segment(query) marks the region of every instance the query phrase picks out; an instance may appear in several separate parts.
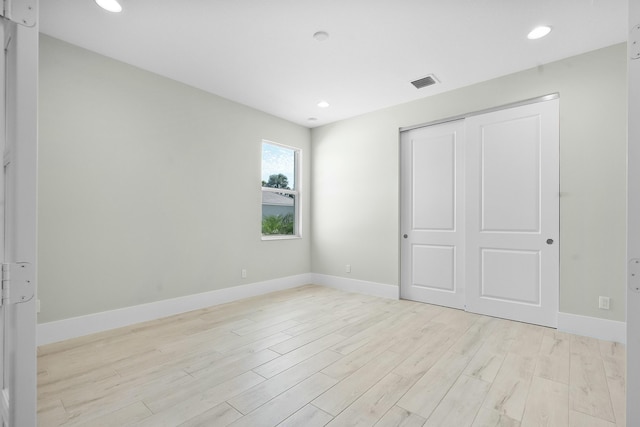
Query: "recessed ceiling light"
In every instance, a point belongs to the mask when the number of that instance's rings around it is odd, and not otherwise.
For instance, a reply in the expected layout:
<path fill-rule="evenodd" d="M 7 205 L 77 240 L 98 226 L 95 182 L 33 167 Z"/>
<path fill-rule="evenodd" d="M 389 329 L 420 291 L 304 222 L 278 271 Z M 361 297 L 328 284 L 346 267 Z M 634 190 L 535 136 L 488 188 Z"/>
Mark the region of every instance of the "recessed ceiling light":
<path fill-rule="evenodd" d="M 547 26 L 539 26 L 535 28 L 528 34 L 527 38 L 531 40 L 539 39 L 546 36 L 547 35 L 551 32 L 551 27 Z"/>
<path fill-rule="evenodd" d="M 319 31 L 315 33 L 314 32 L 313 37 L 314 39 L 321 42 L 326 40 L 329 38 L 329 34 L 327 32 L 323 31 Z"/>
<path fill-rule="evenodd" d="M 315 117 L 310 117 L 306 120 L 311 121 L 316 121 L 319 120 Z"/>
<path fill-rule="evenodd" d="M 328 102 L 324 101 L 321 101 L 317 103 L 317 106 L 321 108 L 325 108 L 329 107 L 330 104 Z"/>
<path fill-rule="evenodd" d="M 96 4 L 97 4 L 102 8 L 110 12 L 117 13 L 121 12 L 122 11 L 122 7 L 117 0 L 95 0 Z"/>

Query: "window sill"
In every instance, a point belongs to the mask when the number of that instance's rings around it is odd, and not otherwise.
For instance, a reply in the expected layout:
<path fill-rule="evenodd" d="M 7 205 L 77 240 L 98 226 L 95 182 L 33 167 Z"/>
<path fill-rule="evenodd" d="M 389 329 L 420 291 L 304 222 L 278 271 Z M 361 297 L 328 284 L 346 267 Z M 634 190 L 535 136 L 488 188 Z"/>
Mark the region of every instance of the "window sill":
<path fill-rule="evenodd" d="M 302 236 L 298 235 L 263 235 L 261 238 L 262 241 L 279 240 L 293 240 L 302 239 Z"/>

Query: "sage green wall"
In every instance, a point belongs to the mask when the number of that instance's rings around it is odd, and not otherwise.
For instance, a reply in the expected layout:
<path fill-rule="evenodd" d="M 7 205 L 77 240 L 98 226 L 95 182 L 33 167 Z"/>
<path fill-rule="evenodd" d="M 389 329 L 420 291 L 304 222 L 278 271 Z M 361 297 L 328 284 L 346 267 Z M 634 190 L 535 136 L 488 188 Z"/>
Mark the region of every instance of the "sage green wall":
<path fill-rule="evenodd" d="M 561 311 L 624 321 L 625 274 L 626 146 L 626 46 L 617 45 L 486 82 L 317 128 L 311 131 L 300 126 L 43 35 L 40 40 L 39 295 L 42 305 L 40 323 L 312 271 L 318 273 L 397 285 L 399 280 L 399 128 L 556 92 L 560 93 L 561 125 Z M 303 149 L 304 182 L 308 197 L 303 200 L 303 240 L 260 241 L 260 143 L 263 138 Z M 597 309 L 597 296 L 611 296 L 611 311 Z M 241 268 L 248 269 L 248 279 L 240 279 Z M 345 264 L 351 264 L 351 274 L 344 273 Z"/>
<path fill-rule="evenodd" d="M 313 233 L 311 255 L 313 272 L 387 284 L 399 284 L 399 128 L 423 123 L 557 92 L 560 96 L 560 176 L 561 180 L 560 245 L 560 310 L 564 312 L 625 321 L 626 162 L 626 45 L 620 44 L 482 83 L 320 127 L 312 130 L 313 187 L 312 200 Z M 598 310 L 598 295 L 611 296 L 611 311 Z M 351 264 L 352 273 L 345 273 L 344 264 Z"/>
<path fill-rule="evenodd" d="M 303 184 L 310 183 L 310 131 L 306 128 L 46 36 L 40 36 L 39 177 L 39 295 L 41 302 L 40 323 L 244 284 L 310 272 L 309 223 L 309 198 L 303 199 L 303 239 L 282 241 L 261 241 L 261 207 L 260 174 L 262 138 L 303 149 Z M 241 279 L 241 268 L 248 269 L 248 279 Z"/>

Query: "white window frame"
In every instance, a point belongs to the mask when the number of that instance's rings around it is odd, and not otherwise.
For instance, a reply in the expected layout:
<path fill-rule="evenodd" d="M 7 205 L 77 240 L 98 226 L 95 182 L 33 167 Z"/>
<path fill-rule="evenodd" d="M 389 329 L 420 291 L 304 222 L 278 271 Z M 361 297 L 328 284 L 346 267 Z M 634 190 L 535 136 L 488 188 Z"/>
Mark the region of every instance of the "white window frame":
<path fill-rule="evenodd" d="M 294 196 L 294 233 L 290 235 L 266 235 L 262 234 L 262 222 L 260 227 L 261 233 L 261 238 L 263 241 L 276 240 L 285 240 L 298 239 L 302 238 L 301 202 L 302 184 L 301 176 L 302 154 L 302 148 L 290 146 L 267 140 L 262 140 L 260 145 L 261 161 L 261 174 L 262 172 L 262 156 L 263 144 L 268 144 L 291 150 L 294 152 L 294 189 L 290 190 L 275 188 L 261 186 L 261 191 L 284 194 L 290 194 Z M 261 212 L 260 217 L 262 221 L 262 202 L 260 208 Z"/>

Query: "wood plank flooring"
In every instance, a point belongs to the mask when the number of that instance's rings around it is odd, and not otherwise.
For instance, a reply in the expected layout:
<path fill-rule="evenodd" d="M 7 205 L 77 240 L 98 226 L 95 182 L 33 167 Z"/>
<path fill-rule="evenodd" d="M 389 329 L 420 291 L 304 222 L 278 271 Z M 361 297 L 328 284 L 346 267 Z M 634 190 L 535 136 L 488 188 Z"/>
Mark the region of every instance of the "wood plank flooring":
<path fill-rule="evenodd" d="M 313 285 L 300 287 L 50 345 L 38 348 L 38 425 L 43 426 L 305 426 L 413 426 L 478 427 L 511 426 L 588 427 L 625 425 L 625 348 L 619 344 L 561 333 L 552 329 L 473 314 L 432 305 L 353 294 Z"/>

